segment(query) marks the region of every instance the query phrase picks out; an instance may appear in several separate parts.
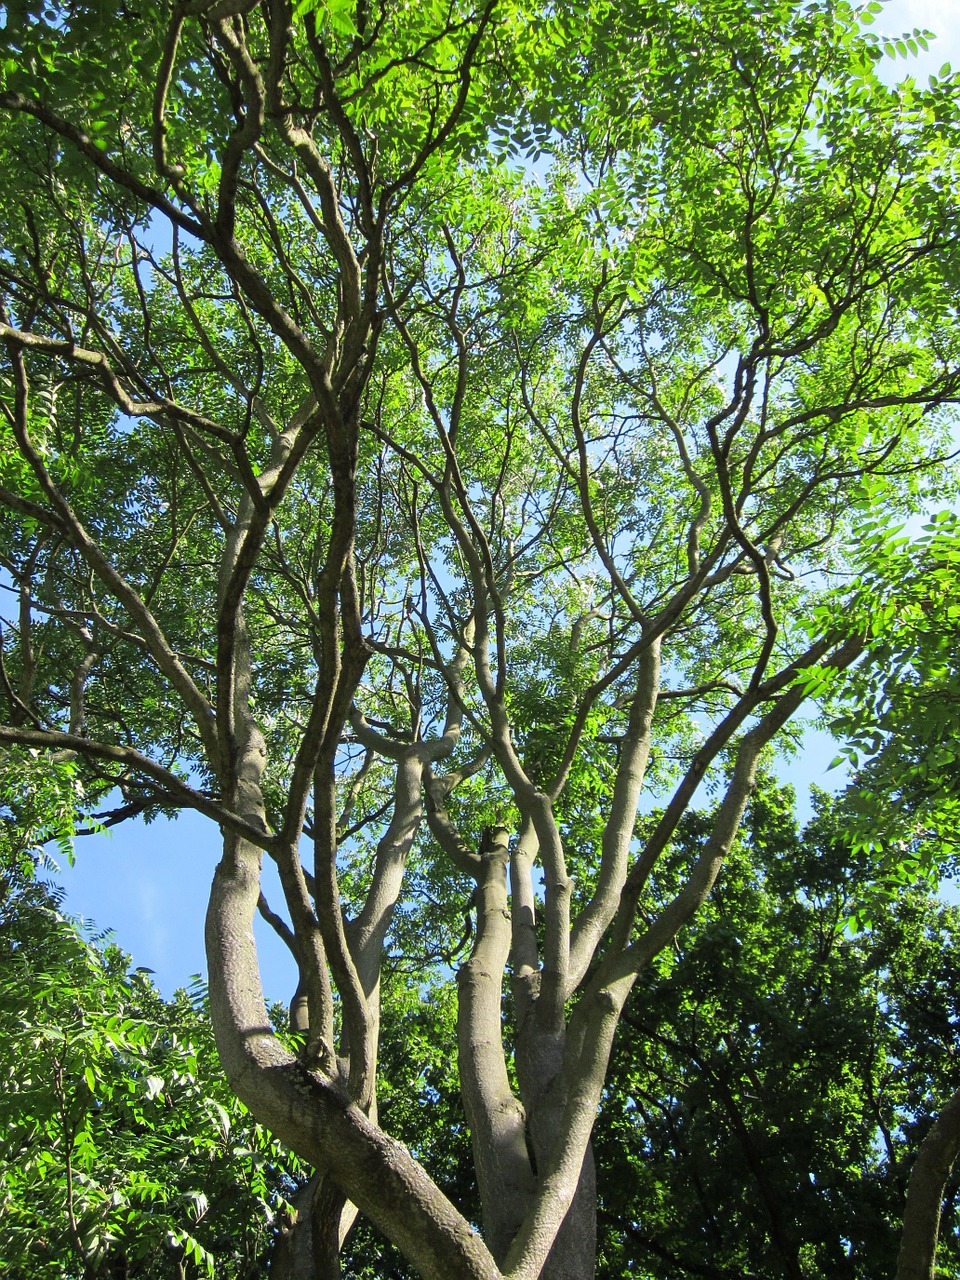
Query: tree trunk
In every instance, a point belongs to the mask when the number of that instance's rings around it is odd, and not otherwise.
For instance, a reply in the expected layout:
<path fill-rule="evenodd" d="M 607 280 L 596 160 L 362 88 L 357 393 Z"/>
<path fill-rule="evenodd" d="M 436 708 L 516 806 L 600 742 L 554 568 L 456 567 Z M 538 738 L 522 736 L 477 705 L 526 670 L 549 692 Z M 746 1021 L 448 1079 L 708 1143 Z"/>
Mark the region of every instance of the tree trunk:
<path fill-rule="evenodd" d="M 587 1151 L 576 1194 L 541 1274 L 541 1280 L 593 1280 L 595 1273 L 597 1242 L 597 1207 L 595 1167 L 591 1145 Z"/>
<path fill-rule="evenodd" d="M 896 1280 L 934 1280 L 936 1253 L 944 1188 L 960 1149 L 960 1089 L 950 1097 L 921 1144 L 908 1183 Z"/>
<path fill-rule="evenodd" d="M 530 1116 L 529 1133 L 537 1167 L 537 1179 L 541 1184 L 556 1146 L 563 1141 L 566 1116 L 566 1096 L 557 1088 L 566 1034 L 540 1030 L 533 1016 L 518 1038 L 519 1053 L 517 1062 L 523 1100 Z M 597 1234 L 596 1180 L 592 1146 L 588 1143 L 571 1202 L 541 1271 L 539 1280 L 594 1280 Z"/>
<path fill-rule="evenodd" d="M 499 1272 L 484 1243 L 400 1144 L 393 1141 L 344 1095 L 340 1082 L 303 1066 L 279 1043 L 270 1025 L 260 984 L 252 924 L 259 894 L 260 850 L 228 834 L 224 843 L 224 857 L 215 873 L 206 924 L 211 1016 L 221 1062 L 235 1092 L 275 1135 L 308 1161 L 321 1168 L 336 1168 L 338 1181 L 366 1217 L 400 1248 L 425 1280 L 500 1280 Z"/>
<path fill-rule="evenodd" d="M 272 1255 L 269 1268 L 270 1280 L 315 1280 L 310 1209 L 317 1183 L 317 1175 L 298 1190 L 292 1200 L 295 1216 L 281 1231 Z"/>

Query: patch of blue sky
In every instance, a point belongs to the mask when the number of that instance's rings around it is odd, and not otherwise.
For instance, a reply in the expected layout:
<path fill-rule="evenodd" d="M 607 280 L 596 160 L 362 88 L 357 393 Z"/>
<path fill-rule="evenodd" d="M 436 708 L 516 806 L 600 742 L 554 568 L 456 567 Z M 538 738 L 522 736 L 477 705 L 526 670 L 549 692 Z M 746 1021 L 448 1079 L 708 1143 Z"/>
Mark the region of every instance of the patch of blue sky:
<path fill-rule="evenodd" d="M 132 955 L 133 963 L 153 970 L 153 980 L 168 999 L 196 973 L 205 978 L 204 919 L 214 870 L 221 854 L 221 838 L 217 825 L 197 812 L 184 810 L 174 819 L 159 817 L 149 823 L 137 818 L 99 835 L 77 837 L 74 866 L 61 863 L 56 878 L 66 891 L 65 910 L 71 915 L 93 921 L 97 931 L 109 930 L 112 941 Z M 254 929 L 267 999 L 289 1002 L 296 984 L 296 971 L 288 950 L 269 925 L 257 916 Z M 264 858 L 263 893 L 274 910 L 282 901 L 282 891 L 273 862 Z"/>

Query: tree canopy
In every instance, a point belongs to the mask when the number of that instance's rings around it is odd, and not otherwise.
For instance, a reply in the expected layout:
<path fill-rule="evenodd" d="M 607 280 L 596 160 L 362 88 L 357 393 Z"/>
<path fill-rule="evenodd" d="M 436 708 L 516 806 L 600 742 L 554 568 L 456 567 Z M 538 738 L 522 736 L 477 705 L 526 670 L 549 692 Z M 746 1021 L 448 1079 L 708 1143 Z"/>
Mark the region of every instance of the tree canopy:
<path fill-rule="evenodd" d="M 193 807 L 223 847 L 206 918 L 211 1020 L 226 1077 L 254 1118 L 312 1168 L 308 1275 L 335 1276 L 357 1210 L 428 1280 L 584 1280 L 595 1269 L 596 1183 L 592 1136 L 619 1020 L 633 990 L 676 944 L 721 877 L 768 750 L 803 705 L 875 655 L 852 574 L 865 514 L 912 514 L 938 492 L 960 385 L 956 163 L 958 85 L 953 75 L 885 87 L 860 13 L 845 3 L 523 4 L 189 0 L 116 16 L 93 2 L 11 7 L 3 37 L 0 162 L 0 547 L 6 587 L 0 743 L 70 766 L 106 822 Z M 481 1211 L 392 1138 L 377 1118 L 381 1023 L 410 1011 L 391 983 L 455 985 L 455 1053 Z M 258 908 L 287 942 L 299 969 L 288 1041 L 269 1023 L 251 929 Z M 267 903 L 258 878 L 265 854 L 278 865 L 284 903 Z M 704 786 L 710 817 L 690 825 Z"/>

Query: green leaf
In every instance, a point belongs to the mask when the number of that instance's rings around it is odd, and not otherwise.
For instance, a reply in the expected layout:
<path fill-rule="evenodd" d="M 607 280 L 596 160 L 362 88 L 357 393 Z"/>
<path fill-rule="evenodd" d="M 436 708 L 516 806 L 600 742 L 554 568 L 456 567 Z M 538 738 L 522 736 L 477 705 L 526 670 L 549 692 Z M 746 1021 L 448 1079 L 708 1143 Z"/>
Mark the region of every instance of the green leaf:
<path fill-rule="evenodd" d="M 152 1100 L 158 1096 L 164 1087 L 164 1082 L 163 1078 L 156 1076 L 148 1075 L 145 1081 L 147 1089 L 147 1097 Z"/>

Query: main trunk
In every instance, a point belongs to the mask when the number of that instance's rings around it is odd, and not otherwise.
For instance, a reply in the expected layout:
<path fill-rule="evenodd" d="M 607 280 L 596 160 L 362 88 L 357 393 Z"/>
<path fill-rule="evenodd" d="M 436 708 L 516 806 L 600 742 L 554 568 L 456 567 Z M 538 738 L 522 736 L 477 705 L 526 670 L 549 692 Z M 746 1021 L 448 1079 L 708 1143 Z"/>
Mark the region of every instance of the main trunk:
<path fill-rule="evenodd" d="M 424 1280 L 499 1280 L 499 1273 L 482 1241 L 401 1145 L 391 1140 L 345 1097 L 338 1082 L 300 1064 L 279 1044 L 269 1024 L 260 985 L 251 923 L 259 892 L 259 851 L 237 838 L 226 837 L 225 853 L 214 879 L 206 930 L 212 1020 L 222 1064 L 235 1092 L 278 1137 L 309 1162 L 328 1172 L 367 1218 L 399 1246 Z"/>
<path fill-rule="evenodd" d="M 588 1148 L 576 1193 L 570 1208 L 541 1274 L 541 1280 L 594 1280 L 597 1243 L 597 1211 L 595 1170 L 592 1149 Z"/>

